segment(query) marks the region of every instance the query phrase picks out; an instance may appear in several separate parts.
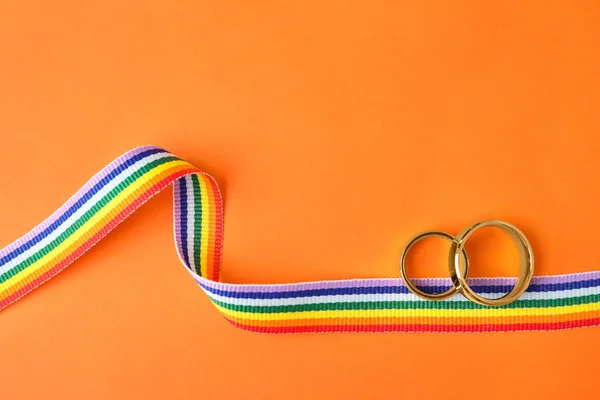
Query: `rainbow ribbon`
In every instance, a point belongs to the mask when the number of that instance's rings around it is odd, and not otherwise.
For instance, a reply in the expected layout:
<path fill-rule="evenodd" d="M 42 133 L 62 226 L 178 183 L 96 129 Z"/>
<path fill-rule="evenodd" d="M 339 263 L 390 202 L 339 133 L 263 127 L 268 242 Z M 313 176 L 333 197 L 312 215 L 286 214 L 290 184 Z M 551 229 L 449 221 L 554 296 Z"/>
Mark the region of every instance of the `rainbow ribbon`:
<path fill-rule="evenodd" d="M 365 279 L 270 285 L 219 283 L 223 235 L 223 216 L 221 195 L 214 179 L 165 150 L 154 146 L 143 146 L 122 155 L 97 174 L 65 204 L 56 212 L 26 235 L 0 250 L 0 309 L 5 308 L 60 272 L 82 255 L 145 202 L 170 184 L 174 184 L 174 225 L 176 246 L 181 262 L 229 323 L 246 330 L 267 333 L 333 332 L 473 332 L 554 330 L 600 325 L 600 272 L 535 277 L 526 293 L 516 302 L 500 307 L 486 307 L 468 301 L 460 295 L 440 302 L 423 301 L 410 293 L 400 279 Z M 490 297 L 498 297 L 512 288 L 515 279 L 509 278 L 470 278 L 471 285 L 477 292 Z M 449 279 L 416 279 L 419 288 L 432 293 L 444 292 L 450 285 Z"/>

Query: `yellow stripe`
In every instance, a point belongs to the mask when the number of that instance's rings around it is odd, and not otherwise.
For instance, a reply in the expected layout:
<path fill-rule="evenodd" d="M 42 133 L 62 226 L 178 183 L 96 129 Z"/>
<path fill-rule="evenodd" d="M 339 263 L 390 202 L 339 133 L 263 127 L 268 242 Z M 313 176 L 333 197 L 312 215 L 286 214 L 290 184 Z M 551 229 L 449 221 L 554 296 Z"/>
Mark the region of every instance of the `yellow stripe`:
<path fill-rule="evenodd" d="M 208 196 L 205 179 L 203 175 L 199 174 L 198 177 L 201 193 L 202 215 L 200 246 L 201 275 L 206 277 L 208 272 L 208 246 L 210 219 L 211 216 L 209 206 Z"/>
<path fill-rule="evenodd" d="M 58 255 L 65 250 L 72 246 L 76 249 L 81 245 L 77 242 L 91 230 L 109 214 L 116 208 L 130 195 L 149 182 L 158 175 L 169 169 L 177 167 L 194 167 L 190 164 L 180 160 L 174 160 L 161 165 L 149 171 L 134 182 L 120 193 L 108 203 L 68 238 L 50 252 L 14 276 L 4 282 L 0 290 L 4 291 L 26 279 L 52 262 L 52 266 L 46 270 L 50 269 L 64 259 L 65 257 L 58 260 L 52 260 Z M 67 256 L 73 252 L 69 252 L 64 256 Z"/>
<path fill-rule="evenodd" d="M 389 317 L 399 318 L 406 317 L 448 317 L 453 318 L 494 317 L 519 317 L 536 315 L 547 316 L 594 311 L 600 310 L 600 302 L 591 304 L 566 306 L 549 308 L 515 308 L 505 309 L 495 308 L 460 310 L 416 309 L 388 310 L 327 310 L 270 314 L 264 313 L 254 313 L 229 310 L 215 304 L 221 313 L 228 317 L 259 321 L 274 321 L 300 319 L 348 318 L 368 318 Z"/>

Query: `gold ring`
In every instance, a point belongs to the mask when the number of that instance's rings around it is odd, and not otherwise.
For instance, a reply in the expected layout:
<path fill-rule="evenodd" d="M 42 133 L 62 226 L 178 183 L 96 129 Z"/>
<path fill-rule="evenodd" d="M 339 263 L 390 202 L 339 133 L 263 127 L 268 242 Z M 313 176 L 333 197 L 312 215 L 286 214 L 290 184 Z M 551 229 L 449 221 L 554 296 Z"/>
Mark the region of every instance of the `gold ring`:
<path fill-rule="evenodd" d="M 409 277 L 407 276 L 405 262 L 406 264 L 406 257 L 410 249 L 418 242 L 430 236 L 435 236 L 445 238 L 453 243 L 453 248 L 457 245 L 455 237 L 445 232 L 439 231 L 429 231 L 418 235 L 411 239 L 405 247 L 402 253 L 400 263 L 400 268 L 402 279 L 409 290 L 418 297 L 428 300 L 439 301 L 451 297 L 460 291 L 460 286 L 456 285 L 453 279 L 454 286 L 443 293 L 435 294 L 430 294 L 422 291 L 412 284 Z M 460 248 L 463 256 L 459 261 L 463 266 L 464 276 L 467 276 L 469 268 L 469 261 L 468 256 L 464 248 Z"/>
<path fill-rule="evenodd" d="M 461 292 L 466 298 L 478 304 L 490 306 L 500 306 L 508 304 L 518 299 L 527 289 L 533 276 L 534 268 L 534 261 L 533 252 L 529 242 L 523 233 L 513 225 L 502 221 L 492 220 L 477 223 L 472 225 L 460 232 L 452 242 L 449 257 L 449 271 L 454 285 L 457 291 Z M 466 269 L 460 259 L 467 253 L 465 253 L 464 246 L 469 237 L 478 229 L 490 226 L 499 228 L 510 234 L 518 246 L 520 255 L 520 273 L 516 284 L 510 292 L 503 296 L 497 299 L 489 299 L 481 296 L 474 292 L 467 282 L 468 267 Z"/>

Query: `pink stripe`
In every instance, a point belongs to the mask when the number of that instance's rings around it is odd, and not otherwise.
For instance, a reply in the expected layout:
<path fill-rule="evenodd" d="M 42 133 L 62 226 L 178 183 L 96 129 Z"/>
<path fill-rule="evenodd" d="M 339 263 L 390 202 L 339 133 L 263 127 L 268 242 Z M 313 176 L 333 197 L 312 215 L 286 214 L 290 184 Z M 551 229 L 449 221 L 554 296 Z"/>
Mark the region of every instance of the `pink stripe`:
<path fill-rule="evenodd" d="M 282 327 L 263 327 L 240 324 L 225 317 L 225 319 L 235 327 L 249 331 L 259 333 L 281 334 L 302 333 L 351 332 L 357 333 L 364 332 L 382 333 L 385 332 L 394 332 L 417 333 L 421 332 L 440 333 L 464 333 L 497 332 L 536 331 L 552 331 L 568 329 L 588 327 L 600 325 L 600 318 L 587 319 L 583 320 L 549 323 L 496 324 L 496 325 L 489 324 L 475 325 L 439 325 L 417 324 L 395 324 L 373 325 L 336 325 L 314 326 Z"/>

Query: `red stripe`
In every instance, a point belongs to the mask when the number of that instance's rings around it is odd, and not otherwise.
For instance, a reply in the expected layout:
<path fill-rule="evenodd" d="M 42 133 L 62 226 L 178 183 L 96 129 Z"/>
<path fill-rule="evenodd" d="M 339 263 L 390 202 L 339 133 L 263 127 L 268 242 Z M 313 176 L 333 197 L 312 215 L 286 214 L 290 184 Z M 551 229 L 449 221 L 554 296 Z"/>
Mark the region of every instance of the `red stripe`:
<path fill-rule="evenodd" d="M 221 265 L 221 261 L 223 237 L 223 205 L 220 191 L 216 182 L 213 177 L 207 174 L 204 174 L 208 179 L 211 185 L 213 194 L 215 218 L 214 243 L 214 247 L 213 252 L 214 256 L 213 261 L 213 275 L 208 278 L 214 281 L 219 281 L 219 277 Z"/>
<path fill-rule="evenodd" d="M 159 192 L 175 180 L 186 175 L 200 172 L 195 168 L 189 168 L 175 173 L 162 180 L 151 187 L 137 198 L 114 218 L 108 222 L 105 226 L 83 244 L 54 267 L 30 282 L 20 289 L 4 299 L 0 301 L 0 310 L 17 300 L 57 274 L 82 255 L 94 245 L 98 242 L 115 227 L 151 197 Z"/>
<path fill-rule="evenodd" d="M 596 318 L 563 322 L 533 323 L 499 324 L 447 325 L 410 324 L 366 325 L 335 325 L 313 326 L 291 327 L 262 327 L 240 324 L 225 317 L 226 320 L 236 327 L 249 331 L 260 333 L 284 334 L 299 333 L 353 332 L 375 332 L 379 333 L 388 332 L 408 332 L 465 333 L 488 332 L 529 331 L 548 331 L 577 328 L 587 327 L 600 325 L 600 318 Z"/>

